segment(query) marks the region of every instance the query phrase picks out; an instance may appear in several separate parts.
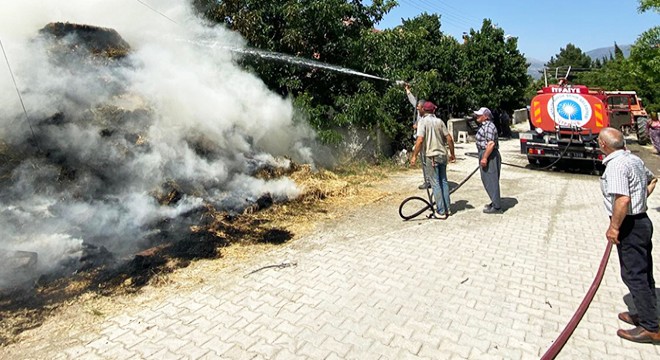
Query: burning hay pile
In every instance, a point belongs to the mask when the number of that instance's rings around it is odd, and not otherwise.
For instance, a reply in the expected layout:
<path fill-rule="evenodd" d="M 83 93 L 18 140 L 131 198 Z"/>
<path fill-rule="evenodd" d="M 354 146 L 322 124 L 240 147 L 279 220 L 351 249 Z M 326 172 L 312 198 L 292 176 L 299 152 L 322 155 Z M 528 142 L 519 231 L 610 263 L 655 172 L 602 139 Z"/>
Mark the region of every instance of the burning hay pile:
<path fill-rule="evenodd" d="M 51 23 L 27 42 L 16 75 L 23 88 L 27 113 L 14 109 L 1 116 L 0 147 L 0 225 L 4 234 L 0 246 L 0 316 L 3 320 L 0 343 L 9 342 L 16 333 L 39 324 L 42 318 L 66 300 L 88 292 L 107 294 L 138 289 L 159 275 L 188 265 L 192 260 L 219 258 L 221 248 L 237 243 L 259 243 L 280 244 L 291 239 L 307 221 L 326 212 L 324 203 L 357 195 L 354 184 L 328 171 L 315 171 L 311 157 L 314 133 L 296 119 L 291 103 L 269 92 L 258 79 L 236 67 L 225 55 L 200 54 L 200 49 L 184 47 L 181 42 L 130 46 L 115 30 L 67 23 Z M 259 107 L 254 109 L 248 95 L 260 97 Z M 11 91 L 1 91 L 5 104 Z"/>
<path fill-rule="evenodd" d="M 86 56 L 90 54 L 96 59 L 107 59 L 114 60 L 126 57 L 130 51 L 130 45 L 113 29 L 101 28 L 94 26 L 56 22 L 47 25 L 38 32 L 43 36 L 49 37 L 54 46 L 52 50 L 65 57 L 73 53 L 79 52 L 83 52 L 82 56 Z"/>
<path fill-rule="evenodd" d="M 0 290 L 30 283 L 25 278 L 70 276 L 82 270 L 121 266 L 144 257 L 145 252 L 154 255 L 162 253 L 187 259 L 217 257 L 217 248 L 236 240 L 243 232 L 231 224 L 242 213 L 251 213 L 294 198 L 300 193 L 292 181 L 282 177 L 291 173 L 291 160 L 277 158 L 257 150 L 254 139 L 234 127 L 226 128 L 220 142 L 198 128 L 172 129 L 181 133 L 176 140 L 169 143 L 163 138 L 162 115 L 158 106 L 134 89 L 143 64 L 134 58 L 129 45 L 115 30 L 71 23 L 51 23 L 42 28 L 30 42 L 31 50 L 37 53 L 49 73 L 42 73 L 43 78 L 25 78 L 31 86 L 28 104 L 59 91 L 53 101 L 48 101 L 21 125 L 19 113 L 12 119 L 2 119 L 23 128 L 22 132 L 4 134 L 0 157 L 4 158 L 1 177 L 3 188 L 0 198 L 4 206 L 2 221 L 9 226 L 11 240 L 3 245 L 3 254 L 9 259 L 0 274 Z M 36 237 L 41 237 L 53 247 L 60 246 L 50 259 L 44 256 Z M 18 254 L 33 254 L 25 263 Z M 64 73 L 65 81 L 51 77 Z M 145 267 L 143 259 L 135 267 Z M 275 191 L 268 191 L 271 184 L 275 184 Z M 16 278 L 19 267 L 23 275 Z"/>

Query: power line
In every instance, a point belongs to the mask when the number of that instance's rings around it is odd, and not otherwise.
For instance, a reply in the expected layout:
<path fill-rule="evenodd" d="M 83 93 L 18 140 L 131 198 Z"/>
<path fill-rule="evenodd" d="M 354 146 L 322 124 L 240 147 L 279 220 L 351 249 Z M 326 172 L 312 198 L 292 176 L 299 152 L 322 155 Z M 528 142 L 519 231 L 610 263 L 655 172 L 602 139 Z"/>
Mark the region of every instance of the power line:
<path fill-rule="evenodd" d="M 450 9 L 453 9 L 456 13 L 461 14 L 462 12 L 461 10 L 450 5 L 444 1 L 438 1 L 440 4 Z M 475 21 L 481 22 L 481 19 L 475 18 L 467 17 L 460 15 L 458 15 L 470 21 Z"/>
<path fill-rule="evenodd" d="M 463 16 L 459 10 L 440 9 L 436 4 L 429 0 L 418 0 L 423 3 L 424 3 L 433 8 L 437 8 L 438 10 L 437 12 L 452 18 L 462 23 L 470 25 L 476 23 L 481 23 L 481 19 L 472 18 Z M 441 2 L 440 3 L 448 8 L 452 8 L 451 7 Z"/>
<path fill-rule="evenodd" d="M 419 6 L 411 0 L 400 0 L 400 1 L 409 5 L 421 11 L 425 11 L 427 10 Z"/>
<path fill-rule="evenodd" d="M 18 87 L 5 50 L 1 40 L 0 41 L 0 48 L 1 48 L 7 65 L 14 85 L 20 101 L 26 120 L 28 124 L 37 148 L 41 151 L 33 128 L 30 121 L 22 96 Z"/>
<path fill-rule="evenodd" d="M 442 15 L 443 19 L 446 19 L 448 23 L 451 23 L 456 26 L 468 27 L 472 27 L 476 23 L 478 24 L 482 21 L 468 18 L 463 16 L 458 12 L 446 9 L 442 9 L 435 4 L 429 0 L 419 0 L 420 2 L 425 4 L 432 12 L 438 13 Z"/>
<path fill-rule="evenodd" d="M 178 23 L 172 19 L 168 17 L 164 14 L 152 7 L 140 0 L 135 0 L 146 7 L 151 10 L 155 12 L 173 23 L 178 25 Z"/>
<path fill-rule="evenodd" d="M 405 4 L 423 12 L 433 13 L 441 15 L 441 23 L 444 24 L 461 29 L 471 28 L 475 25 L 471 22 L 467 21 L 463 18 L 450 12 L 439 9 L 428 5 L 433 5 L 428 3 L 420 1 L 420 3 L 415 2 L 412 0 L 400 0 Z"/>

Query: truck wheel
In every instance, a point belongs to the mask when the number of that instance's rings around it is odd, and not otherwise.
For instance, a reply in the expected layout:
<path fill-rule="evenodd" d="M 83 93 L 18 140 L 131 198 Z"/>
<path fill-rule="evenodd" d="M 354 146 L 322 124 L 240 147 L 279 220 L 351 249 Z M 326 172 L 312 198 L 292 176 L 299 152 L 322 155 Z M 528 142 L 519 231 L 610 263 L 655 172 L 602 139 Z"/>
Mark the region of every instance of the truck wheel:
<path fill-rule="evenodd" d="M 636 118 L 636 130 L 637 134 L 638 142 L 641 145 L 645 145 L 649 143 L 650 142 L 649 135 L 647 129 L 647 125 L 648 119 L 645 117 L 640 117 Z"/>
<path fill-rule="evenodd" d="M 529 164 L 533 165 L 537 165 L 537 161 L 536 158 L 534 158 L 529 156 L 527 157 Z"/>
<path fill-rule="evenodd" d="M 623 126 L 622 125 L 621 130 L 625 137 L 626 136 L 630 135 L 630 130 L 631 130 L 630 126 Z"/>

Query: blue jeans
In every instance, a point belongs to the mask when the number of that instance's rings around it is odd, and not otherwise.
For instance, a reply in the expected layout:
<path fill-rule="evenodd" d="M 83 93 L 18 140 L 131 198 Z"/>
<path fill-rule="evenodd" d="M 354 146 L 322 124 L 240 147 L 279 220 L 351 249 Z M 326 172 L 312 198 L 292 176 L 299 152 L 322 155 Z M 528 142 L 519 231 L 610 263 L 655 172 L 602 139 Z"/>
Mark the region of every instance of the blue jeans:
<path fill-rule="evenodd" d="M 430 176 L 431 178 L 433 172 L 432 169 L 431 164 L 431 160 L 429 159 L 424 155 L 421 156 L 421 161 L 423 173 L 424 183 L 431 183 L 430 180 Z"/>
<path fill-rule="evenodd" d="M 427 162 L 431 162 L 433 173 L 429 180 L 433 190 L 433 195 L 436 202 L 437 212 L 441 214 L 445 214 L 445 206 L 449 209 L 450 204 L 449 189 L 447 177 L 447 163 L 439 163 L 427 158 Z"/>

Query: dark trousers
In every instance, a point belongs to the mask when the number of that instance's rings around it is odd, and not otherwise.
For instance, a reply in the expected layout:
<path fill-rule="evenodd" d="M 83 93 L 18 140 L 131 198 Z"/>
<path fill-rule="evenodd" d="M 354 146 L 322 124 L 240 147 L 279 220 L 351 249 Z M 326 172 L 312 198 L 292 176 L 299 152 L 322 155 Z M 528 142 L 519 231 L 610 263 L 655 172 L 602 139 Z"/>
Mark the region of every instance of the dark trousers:
<path fill-rule="evenodd" d="M 626 216 L 620 228 L 619 239 L 620 243 L 617 247 L 619 256 L 621 276 L 624 283 L 628 288 L 640 319 L 640 325 L 650 331 L 655 332 L 659 330 L 658 321 L 658 315 L 656 311 L 656 299 L 655 284 L 653 274 L 652 243 L 653 224 L 645 213 L 640 215 Z"/>
<path fill-rule="evenodd" d="M 487 166 L 485 169 L 480 167 L 480 173 L 483 185 L 491 201 L 493 207 L 497 209 L 501 208 L 500 186 L 499 182 L 501 170 L 501 157 L 499 152 L 496 148 L 491 154 L 488 160 Z M 485 150 L 479 150 L 479 159 L 481 159 Z"/>

